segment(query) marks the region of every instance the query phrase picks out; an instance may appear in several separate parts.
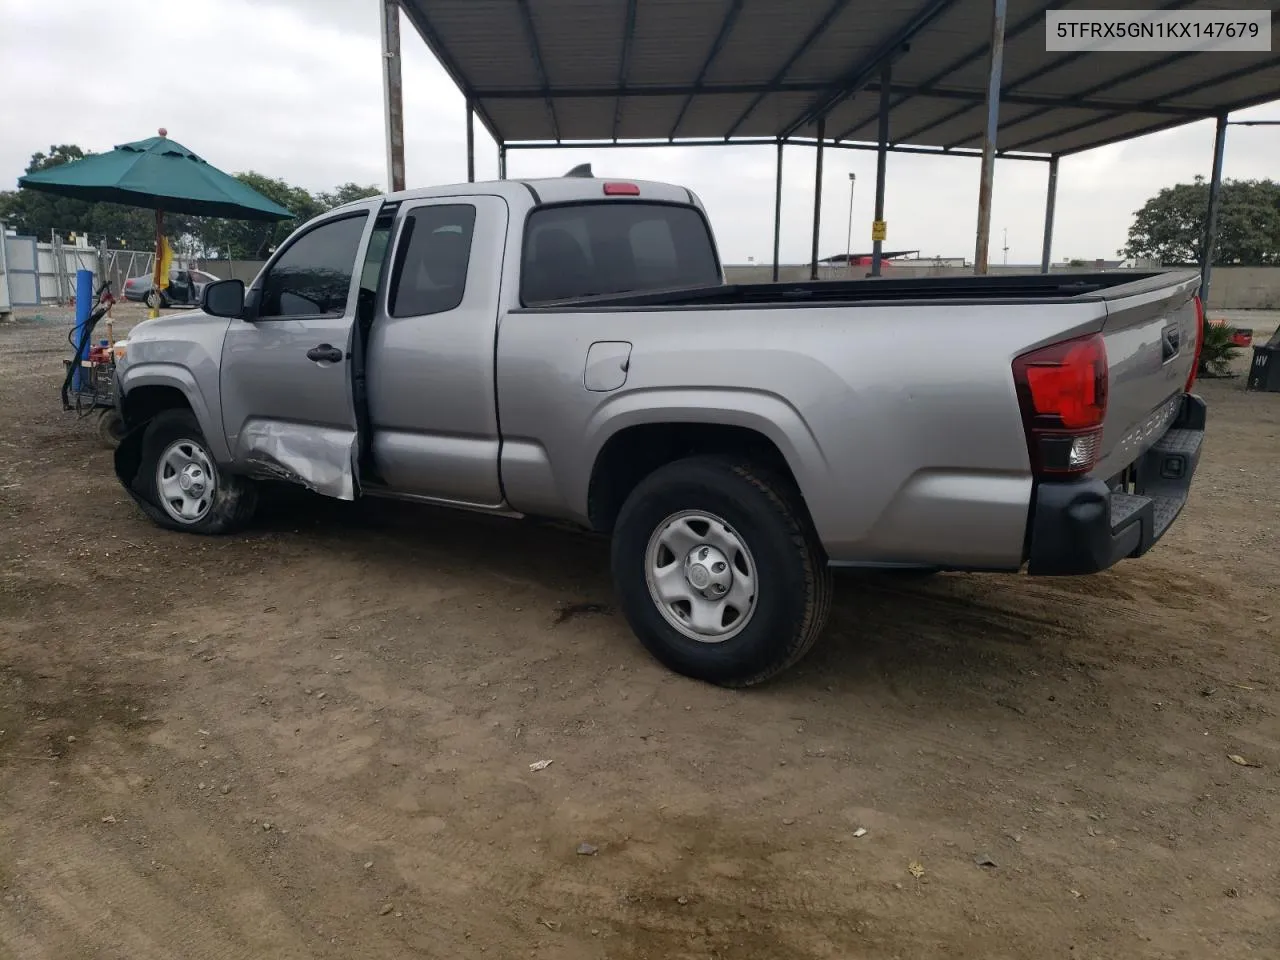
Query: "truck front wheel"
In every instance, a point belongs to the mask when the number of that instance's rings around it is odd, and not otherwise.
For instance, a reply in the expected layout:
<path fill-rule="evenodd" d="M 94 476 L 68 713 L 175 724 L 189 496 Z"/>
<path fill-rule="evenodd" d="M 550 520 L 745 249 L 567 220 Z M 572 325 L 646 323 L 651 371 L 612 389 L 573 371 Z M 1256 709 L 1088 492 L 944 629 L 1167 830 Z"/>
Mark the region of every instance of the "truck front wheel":
<path fill-rule="evenodd" d="M 643 644 L 659 660 L 680 674 L 724 686 L 747 686 L 765 681 L 798 661 L 811 648 L 824 625 L 830 606 L 831 579 L 821 547 L 793 485 L 748 463 L 726 458 L 699 456 L 664 465 L 641 482 L 626 500 L 614 528 L 611 564 L 624 615 Z"/>
<path fill-rule="evenodd" d="M 142 440 L 141 457 L 135 483 L 144 510 L 154 522 L 169 529 L 202 534 L 220 534 L 234 531 L 250 522 L 256 506 L 256 490 L 251 480 L 227 473 L 214 461 L 194 415 L 188 410 L 161 411 L 148 425 Z"/>

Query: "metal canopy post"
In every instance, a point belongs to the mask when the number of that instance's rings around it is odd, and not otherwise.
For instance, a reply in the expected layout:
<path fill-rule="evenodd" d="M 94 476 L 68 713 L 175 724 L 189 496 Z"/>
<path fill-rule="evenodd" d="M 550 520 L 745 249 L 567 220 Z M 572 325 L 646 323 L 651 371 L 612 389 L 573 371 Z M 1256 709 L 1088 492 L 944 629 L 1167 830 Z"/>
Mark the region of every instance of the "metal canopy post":
<path fill-rule="evenodd" d="M 772 278 L 775 283 L 779 280 L 780 234 L 781 209 L 782 201 L 783 140 L 777 140 L 776 182 L 774 238 L 773 243 L 773 261 Z"/>
<path fill-rule="evenodd" d="M 507 145 L 504 143 L 498 143 L 498 180 L 504 180 L 507 178 Z"/>
<path fill-rule="evenodd" d="M 380 19 L 381 44 L 382 50 L 387 163 L 388 192 L 405 190 L 404 142 L 403 123 L 403 100 L 399 24 L 400 6 L 398 0 L 383 0 Z"/>
<path fill-rule="evenodd" d="M 474 130 L 474 108 L 472 103 L 468 100 L 466 114 L 467 167 L 468 182 L 475 182 Z"/>
<path fill-rule="evenodd" d="M 886 60 L 882 67 L 881 78 L 878 135 L 877 168 L 875 194 L 875 210 L 874 214 L 877 228 L 884 222 L 884 204 L 891 93 L 891 61 Z M 880 277 L 882 266 L 883 240 L 873 231 L 873 255 L 871 272 L 873 277 Z"/>
<path fill-rule="evenodd" d="M 822 116 L 817 123 L 817 134 L 815 176 L 813 226 L 811 252 L 810 280 L 818 280 L 819 235 L 820 230 L 823 159 L 826 119 Z"/>
<path fill-rule="evenodd" d="M 987 115 L 983 143 L 978 210 L 978 217 L 974 264 L 975 274 L 982 275 L 988 273 L 988 255 L 996 142 L 998 132 L 1003 61 L 1004 34 L 1007 11 L 1007 0 L 993 0 L 992 35 L 990 47 L 990 62 L 987 95 Z"/>
<path fill-rule="evenodd" d="M 1050 272 L 1052 240 L 1053 234 L 1059 159 L 1057 155 L 1050 157 L 1048 181 L 1041 264 L 1041 273 L 1046 274 Z"/>
<path fill-rule="evenodd" d="M 1209 197 L 1202 251 L 1201 283 L 1199 295 L 1206 310 L 1209 305 L 1209 294 L 1211 270 L 1217 233 L 1226 130 L 1228 125 L 1227 114 L 1218 115 L 1215 135 L 1212 174 L 1209 189 Z"/>

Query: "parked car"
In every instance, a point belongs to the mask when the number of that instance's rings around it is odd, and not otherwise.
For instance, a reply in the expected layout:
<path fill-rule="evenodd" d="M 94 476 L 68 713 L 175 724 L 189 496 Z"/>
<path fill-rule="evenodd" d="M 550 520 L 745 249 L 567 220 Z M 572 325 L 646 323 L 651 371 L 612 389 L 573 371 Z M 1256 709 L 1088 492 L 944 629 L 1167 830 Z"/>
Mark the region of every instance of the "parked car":
<path fill-rule="evenodd" d="M 235 530 L 252 518 L 258 480 L 285 480 L 332 497 L 382 496 L 496 514 L 556 519 L 610 534 L 613 578 L 625 618 L 649 651 L 676 671 L 719 684 L 745 686 L 778 674 L 809 650 L 827 618 L 834 567 L 1088 574 L 1148 551 L 1168 530 L 1187 498 L 1204 431 L 1206 405 L 1192 391 L 1201 326 L 1197 274 L 1149 272 L 726 285 L 703 205 L 682 186 L 572 177 L 420 189 L 356 202 L 314 218 L 282 244 L 247 291 L 239 280 L 208 285 L 202 312 L 143 322 L 117 347 L 117 401 L 129 432 L 116 450 L 115 472 L 143 511 L 161 526 L 209 535 Z"/>
<path fill-rule="evenodd" d="M 175 304 L 198 304 L 206 286 L 219 280 L 216 276 L 200 270 L 173 269 L 169 273 L 169 285 L 161 290 L 159 306 L 169 307 Z M 137 302 L 146 302 L 153 288 L 153 279 L 151 274 L 125 279 L 123 293 L 126 299 Z"/>

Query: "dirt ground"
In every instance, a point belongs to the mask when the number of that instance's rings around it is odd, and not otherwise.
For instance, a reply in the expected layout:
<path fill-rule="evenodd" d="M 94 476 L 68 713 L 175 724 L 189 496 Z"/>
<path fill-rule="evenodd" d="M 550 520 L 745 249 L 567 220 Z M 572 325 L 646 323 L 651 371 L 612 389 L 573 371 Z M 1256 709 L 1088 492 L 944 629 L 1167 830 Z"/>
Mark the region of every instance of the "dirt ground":
<path fill-rule="evenodd" d="M 530 525 L 386 504 L 283 503 L 246 537 L 199 540 L 149 526 L 119 488 L 91 427 L 57 408 L 65 320 L 46 318 L 0 327 L 0 835 L 0 959 L 413 957 L 682 958 L 1242 958 L 1280 955 L 1280 395 L 1244 393 L 1242 379 L 1203 383 L 1212 421 L 1193 499 L 1173 531 L 1149 556 L 1088 579 L 947 575 L 914 584 L 868 577 L 841 579 L 830 629 L 811 657 L 776 683 L 741 693 L 674 677 L 647 657 L 614 611 L 603 542 Z M 1261 340 L 1274 315 L 1251 321 Z"/>

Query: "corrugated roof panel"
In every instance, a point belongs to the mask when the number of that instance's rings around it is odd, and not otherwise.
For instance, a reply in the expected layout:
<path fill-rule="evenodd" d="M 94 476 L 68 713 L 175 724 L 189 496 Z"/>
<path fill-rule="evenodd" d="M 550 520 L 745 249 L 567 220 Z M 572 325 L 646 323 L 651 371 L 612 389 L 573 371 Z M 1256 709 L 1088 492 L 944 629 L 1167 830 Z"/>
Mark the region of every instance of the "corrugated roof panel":
<path fill-rule="evenodd" d="M 801 93 L 784 93 L 765 96 L 737 131 L 735 136 L 752 137 L 773 137 L 781 127 L 793 120 L 808 107 L 812 99 L 811 94 Z"/>
<path fill-rule="evenodd" d="M 1036 141 L 1035 148 L 1038 152 L 1062 152 L 1075 149 L 1079 146 L 1122 138 L 1170 121 L 1171 117 L 1134 114 L 1127 114 L 1102 121 L 1071 133 L 1056 133 L 1048 130 L 1044 137 Z"/>
<path fill-rule="evenodd" d="M 937 122 L 961 106 L 954 101 L 932 98 L 912 98 L 890 113 L 889 135 L 891 142 L 906 142 L 914 144 L 920 142 L 908 135 L 920 128 Z M 878 140 L 878 105 L 869 97 L 859 104 L 859 109 L 848 114 L 834 125 L 836 135 L 851 131 L 844 139 L 870 141 Z"/>
<path fill-rule="evenodd" d="M 684 0 L 645 0 L 637 4 L 636 30 L 629 73 L 629 85 L 654 85 L 693 84 L 715 41 L 731 5 L 731 0 L 692 4 Z"/>
<path fill-rule="evenodd" d="M 618 137 L 624 139 L 664 139 L 669 137 L 677 116 L 686 98 L 682 96 L 641 96 L 622 98 L 621 103 L 621 122 L 618 129 Z"/>
<path fill-rule="evenodd" d="M 550 127 L 547 115 L 545 102 L 541 100 L 501 100 L 485 102 L 485 107 L 494 124 L 501 130 L 508 141 L 539 140 L 547 138 Z M 561 104 L 558 113 L 563 114 L 565 105 Z"/>
<path fill-rule="evenodd" d="M 617 128 L 621 138 L 668 136 L 736 0 L 638 0 L 628 69 L 623 73 L 628 0 L 403 0 L 410 15 L 466 91 L 542 91 L 522 10 L 529 10 L 551 90 L 599 92 L 591 98 L 555 97 L 561 139 L 610 139 L 614 134 L 618 85 L 660 87 L 671 95 L 626 99 Z M 1133 8 L 1123 0 L 1086 0 L 1049 4 L 1041 0 L 1010 0 L 1003 81 L 1006 94 L 1110 102 L 1141 115 L 1121 123 L 1096 110 L 1005 102 L 1002 108 L 1001 148 L 1072 150 L 1179 117 L 1142 112 L 1153 104 L 1183 106 L 1205 116 L 1280 95 L 1280 58 L 1273 54 L 1196 54 L 1172 60 L 1167 53 L 1045 54 L 1043 12 L 1049 6 L 1082 9 Z M 676 131 L 679 137 L 776 136 L 832 97 L 846 77 L 929 4 L 929 0 L 796 0 L 744 0 L 726 42 L 708 67 L 704 83 L 723 92 L 694 96 Z M 991 22 L 989 0 L 957 0 L 916 36 L 894 63 L 891 137 L 925 147 L 977 143 L 984 109 L 955 95 L 985 92 Z M 503 139 L 555 139 L 557 130 L 542 100 L 485 97 L 480 105 Z M 827 135 L 870 140 L 876 131 L 877 81 L 873 75 L 864 91 L 839 102 L 828 118 Z M 805 89 L 765 90 L 795 54 L 782 84 Z M 910 95 L 914 87 L 927 83 L 952 97 Z M 1209 0 L 1213 9 L 1235 9 L 1240 0 Z M 811 122 L 796 135 L 815 135 Z M 1142 7 L 1156 7 L 1156 0 L 1141 0 Z"/>
<path fill-rule="evenodd" d="M 860 4 L 849 4 L 843 7 L 827 27 L 800 56 L 787 74 L 787 80 L 828 83 L 858 66 L 881 44 L 887 41 L 919 7 L 923 0 L 886 0 L 879 6 L 875 19 L 869 21 Z"/>
<path fill-rule="evenodd" d="M 1180 96 L 1173 102 L 1180 106 L 1190 106 L 1200 109 L 1212 109 L 1215 102 L 1224 99 L 1235 102 L 1241 102 L 1258 98 L 1274 99 L 1280 97 L 1280 59 L 1273 59 L 1271 66 L 1200 92 Z"/>
<path fill-rule="evenodd" d="M 625 23 L 625 6 L 620 4 L 602 3 L 597 0 L 539 0 L 528 4 L 546 72 L 551 86 L 588 87 L 615 84 L 618 79 Z"/>
<path fill-rule="evenodd" d="M 1212 99 L 1218 99 L 1222 84 L 1219 78 L 1243 75 L 1247 77 L 1254 71 L 1261 71 L 1280 62 L 1280 58 L 1274 54 L 1212 53 L 1184 58 L 1112 86 L 1108 93 L 1117 99 L 1136 102 L 1157 101 L 1177 104 L 1203 91 Z"/>
<path fill-rule="evenodd" d="M 708 73 L 708 81 L 712 83 L 766 83 L 772 80 L 791 54 L 799 48 L 810 32 L 822 19 L 832 6 L 832 0 L 789 0 L 784 7 L 769 3 L 747 2 L 738 17 L 731 39 L 716 59 Z"/>
<path fill-rule="evenodd" d="M 998 148 L 1026 150 L 1048 137 L 1055 137 L 1064 130 L 1075 127 L 1084 128 L 1106 118 L 1108 114 L 1104 111 L 1062 108 L 1046 112 L 1034 111 L 1026 114 L 1022 122 L 1008 122 L 1002 118 L 1001 128 L 997 142 Z M 1153 118 L 1144 115 L 1136 121 L 1140 125 L 1171 120 L 1168 116 Z M 966 142 L 970 144 L 981 143 L 980 124 L 973 124 L 974 137 Z"/>
<path fill-rule="evenodd" d="M 899 132 L 894 136 L 895 142 L 945 147 L 980 146 L 985 122 L 985 106 L 977 106 L 955 116 L 963 105 L 952 101 L 946 103 L 947 109 L 938 109 L 942 101 L 920 98 L 901 108 L 903 116 Z M 1016 130 L 1018 122 L 1036 111 L 1034 107 L 1004 103 L 1000 108 L 1000 125 Z M 1054 115 L 1066 118 L 1071 122 L 1093 117 L 1093 111 L 1076 111 L 1059 110 Z M 1004 135 L 997 138 L 997 149 L 1009 149 L 1015 136 Z"/>
<path fill-rule="evenodd" d="M 698 131 L 723 128 L 725 117 L 737 118 L 756 97 L 751 94 L 703 94 L 693 98 L 676 134 L 679 137 L 694 137 L 703 136 Z"/>
<path fill-rule="evenodd" d="M 512 15 L 512 4 L 503 0 L 433 0 L 415 5 L 423 10 L 427 21 L 447 49 L 449 59 L 456 63 L 471 87 L 498 88 L 537 88 L 540 84 L 520 18 Z"/>
<path fill-rule="evenodd" d="M 602 140 L 612 137 L 616 101 L 614 97 L 602 98 L 567 98 L 556 103 L 561 138 L 567 140 Z M 548 139 L 545 131 L 541 139 Z"/>

